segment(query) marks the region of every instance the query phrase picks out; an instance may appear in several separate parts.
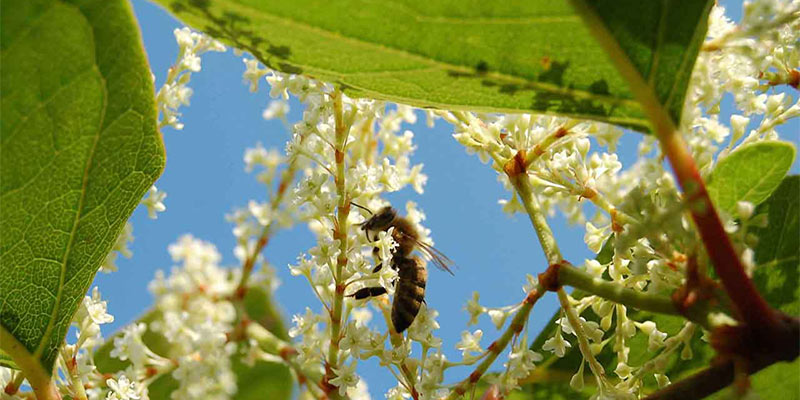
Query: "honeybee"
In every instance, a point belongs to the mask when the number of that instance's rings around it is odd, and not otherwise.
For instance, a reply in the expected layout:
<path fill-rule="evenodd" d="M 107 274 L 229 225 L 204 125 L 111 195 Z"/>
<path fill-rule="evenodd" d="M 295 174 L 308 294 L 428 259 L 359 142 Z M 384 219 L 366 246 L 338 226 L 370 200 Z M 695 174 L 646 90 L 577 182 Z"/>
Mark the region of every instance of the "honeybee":
<path fill-rule="evenodd" d="M 399 216 L 396 210 L 390 206 L 386 206 L 374 214 L 365 207 L 352 203 L 351 204 L 369 212 L 372 216 L 359 225 L 369 240 L 377 240 L 375 236 L 370 239 L 370 234 L 388 230 L 393 227 L 392 237 L 397 244 L 392 253 L 391 267 L 398 272 L 398 277 L 395 283 L 395 292 L 392 306 L 391 319 L 396 331 L 400 334 L 411 325 L 419 311 L 421 304 L 425 302 L 424 297 L 427 278 L 427 271 L 425 262 L 418 257 L 411 255 L 414 250 L 418 249 L 429 257 L 437 267 L 452 274 L 450 267 L 454 263 L 447 256 L 419 239 L 419 235 L 412 222 L 404 217 Z M 363 288 L 347 296 L 362 299 L 387 293 L 385 288 L 381 286 Z M 373 273 L 378 272 L 382 267 L 381 262 L 373 269 Z M 373 248 L 373 254 L 377 256 L 378 248 Z"/>

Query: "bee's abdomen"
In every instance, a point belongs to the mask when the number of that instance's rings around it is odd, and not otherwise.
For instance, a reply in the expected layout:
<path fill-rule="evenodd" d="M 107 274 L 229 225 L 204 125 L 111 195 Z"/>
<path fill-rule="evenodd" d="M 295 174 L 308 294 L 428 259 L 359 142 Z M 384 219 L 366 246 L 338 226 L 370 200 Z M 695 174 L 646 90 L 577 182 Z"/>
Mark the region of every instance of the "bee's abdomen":
<path fill-rule="evenodd" d="M 395 291 L 392 310 L 392 321 L 396 331 L 400 334 L 411 325 L 419 311 L 424 300 L 425 289 L 427 277 L 427 271 L 424 265 L 413 257 L 409 259 L 395 259 L 395 264 L 398 268 L 398 279 Z"/>

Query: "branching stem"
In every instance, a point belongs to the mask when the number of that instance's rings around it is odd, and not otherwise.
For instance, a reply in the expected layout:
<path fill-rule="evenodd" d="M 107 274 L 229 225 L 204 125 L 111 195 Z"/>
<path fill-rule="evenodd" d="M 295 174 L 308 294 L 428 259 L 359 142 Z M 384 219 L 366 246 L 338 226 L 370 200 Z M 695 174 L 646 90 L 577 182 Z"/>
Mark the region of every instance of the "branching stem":
<path fill-rule="evenodd" d="M 565 291 L 562 288 L 557 291 L 559 301 L 574 332 L 578 340 L 580 350 L 585 360 L 587 361 L 592 372 L 596 378 L 600 383 L 605 377 L 605 371 L 602 365 L 597 361 L 592 352 L 586 335 L 583 328 L 583 325 L 575 309 L 569 304 L 569 300 Z"/>
<path fill-rule="evenodd" d="M 528 317 L 534 305 L 537 301 L 546 291 L 543 287 L 537 286 L 528 293 L 525 299 L 506 330 L 502 335 L 487 348 L 487 356 L 475 369 L 468 377 L 455 386 L 447 400 L 453 400 L 461 397 L 475 385 L 509 343 L 513 337 L 519 334 L 527 323 Z"/>
<path fill-rule="evenodd" d="M 675 305 L 671 297 L 642 292 L 627 288 L 615 282 L 605 280 L 588 273 L 567 263 L 563 263 L 558 266 L 558 284 L 574 287 L 603 298 L 636 309 L 670 315 L 682 315 Z M 711 325 L 705 310 L 690 308 L 688 318 L 709 329 Z"/>
<path fill-rule="evenodd" d="M 525 170 L 524 160 L 525 156 L 521 150 L 516 155 L 506 162 L 503 168 L 515 188 L 537 234 L 541 246 L 550 265 L 559 264 L 563 258 L 561 254 L 554 235 L 547 222 L 545 214 L 532 192 L 530 182 Z"/>

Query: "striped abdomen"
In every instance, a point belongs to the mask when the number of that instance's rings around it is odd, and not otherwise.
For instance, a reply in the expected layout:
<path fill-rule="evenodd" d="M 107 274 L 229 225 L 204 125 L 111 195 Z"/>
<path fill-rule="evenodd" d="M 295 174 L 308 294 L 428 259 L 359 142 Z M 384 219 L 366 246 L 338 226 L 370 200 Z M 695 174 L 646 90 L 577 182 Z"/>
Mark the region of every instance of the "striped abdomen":
<path fill-rule="evenodd" d="M 427 272 L 424 262 L 415 258 L 399 258 L 395 257 L 393 261 L 394 265 L 398 270 L 398 280 L 396 284 L 391 316 L 393 325 L 398 333 L 401 333 L 411 325 L 419 311 L 421 305 L 424 301 L 425 288 L 427 279 Z"/>

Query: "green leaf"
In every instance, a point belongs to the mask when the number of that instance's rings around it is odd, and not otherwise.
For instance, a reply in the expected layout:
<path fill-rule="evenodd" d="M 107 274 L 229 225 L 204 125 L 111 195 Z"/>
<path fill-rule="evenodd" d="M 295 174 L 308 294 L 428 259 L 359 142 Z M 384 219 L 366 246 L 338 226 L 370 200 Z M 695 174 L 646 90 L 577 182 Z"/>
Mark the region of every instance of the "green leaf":
<path fill-rule="evenodd" d="M 242 362 L 241 357 L 235 356 L 232 360 L 234 371 L 237 377 L 238 390 L 235 398 L 238 400 L 285 399 L 291 398 L 293 383 L 293 379 L 287 366 L 281 364 L 264 362 L 258 362 L 252 367 L 248 366 Z M 269 292 L 259 287 L 251 287 L 247 292 L 244 299 L 245 310 L 250 318 L 258 322 L 281 339 L 288 340 L 289 337 L 280 314 L 276 309 Z"/>
<path fill-rule="evenodd" d="M 564 1 L 536 1 L 486 2 L 478 0 L 379 1 L 259 0 L 156 0 L 189 25 L 253 55 L 271 68 L 289 73 L 302 74 L 341 85 L 349 96 L 378 98 L 421 107 L 476 110 L 494 112 L 541 112 L 601 120 L 643 131 L 649 130 L 649 122 L 625 82 L 570 5 Z M 669 8 L 670 1 L 646 2 L 629 0 L 607 2 L 610 9 L 626 13 L 625 28 L 637 34 L 623 39 L 638 51 L 643 62 L 654 65 L 652 75 L 660 88 L 670 88 L 673 101 L 681 104 L 700 41 L 704 38 L 709 0 Z"/>
<path fill-rule="evenodd" d="M 0 350 L 0 366 L 12 369 L 18 370 L 19 368 L 11 357 L 11 356 Z"/>
<path fill-rule="evenodd" d="M 293 379 L 286 365 L 260 361 L 251 366 L 246 365 L 238 353 L 231 357 L 232 367 L 237 379 L 238 390 L 235 399 L 242 400 L 274 399 L 278 400 L 291 398 L 293 386 Z M 261 287 L 250 287 L 244 299 L 244 307 L 251 319 L 260 323 L 277 336 L 283 339 L 289 338 L 280 314 L 276 309 L 269 293 Z M 101 373 L 113 373 L 127 368 L 131 363 L 111 357 L 110 353 L 114 348 L 112 336 L 104 345 L 99 348 L 95 355 L 95 364 Z M 153 399 L 169 399 L 171 394 L 178 386 L 178 382 L 168 374 L 160 377 L 149 386 L 149 397 Z M 170 343 L 165 337 L 148 329 L 143 336 L 143 342 L 157 354 L 166 357 L 170 356 Z M 137 321 L 148 324 L 160 318 L 160 312 L 152 309 Z"/>
<path fill-rule="evenodd" d="M 759 239 L 755 252 L 755 259 L 758 266 L 753 273 L 753 281 L 769 304 L 790 315 L 800 316 L 800 290 L 797 283 L 800 278 L 800 234 L 800 176 L 795 175 L 783 179 L 769 198 L 758 206 L 754 215 L 767 213 L 769 221 L 767 228 L 753 230 Z M 777 363 L 759 372 L 751 377 L 751 383 L 754 391 L 764 399 L 780 398 L 785 400 L 800 399 L 800 392 L 794 389 L 800 387 L 800 359 L 790 363 Z M 709 364 L 714 353 L 708 349 L 699 357 L 695 353 L 695 359 L 702 362 L 693 366 L 676 371 L 681 376 L 686 376 Z M 734 395 L 728 387 L 709 398 L 716 399 L 729 399 Z M 676 377 L 670 376 L 674 382 Z"/>
<path fill-rule="evenodd" d="M 153 82 L 129 3 L 122 0 L 65 1 L 49 0 L 3 1 L 0 11 L 1 103 L 0 144 L 3 154 L 0 164 L 0 328 L 15 337 L 49 374 L 72 317 L 86 292 L 94 276 L 141 197 L 160 174 L 164 165 L 163 145 L 157 129 Z"/>
<path fill-rule="evenodd" d="M 769 199 L 757 208 L 755 214 L 768 213 L 768 227 L 753 231 L 758 237 L 758 243 L 755 249 L 755 261 L 758 266 L 753 273 L 753 280 L 760 292 L 771 305 L 790 315 L 800 316 L 800 251 L 800 175 L 794 175 L 784 179 Z"/>
<path fill-rule="evenodd" d="M 692 70 L 701 46 L 706 36 L 708 15 L 714 2 L 709 0 L 692 1 L 664 0 L 657 1 L 573 0 L 571 2 L 618 67 L 630 86 L 650 91 L 676 127 L 680 123 L 686 91 L 691 77 Z"/>
<path fill-rule="evenodd" d="M 794 161 L 795 155 L 795 148 L 791 143 L 776 141 L 763 141 L 742 146 L 718 162 L 709 180 L 708 191 L 713 202 L 720 209 L 732 214 L 735 210 L 737 201 L 747 201 L 756 205 L 767 199 L 770 195 L 781 183 Z"/>

